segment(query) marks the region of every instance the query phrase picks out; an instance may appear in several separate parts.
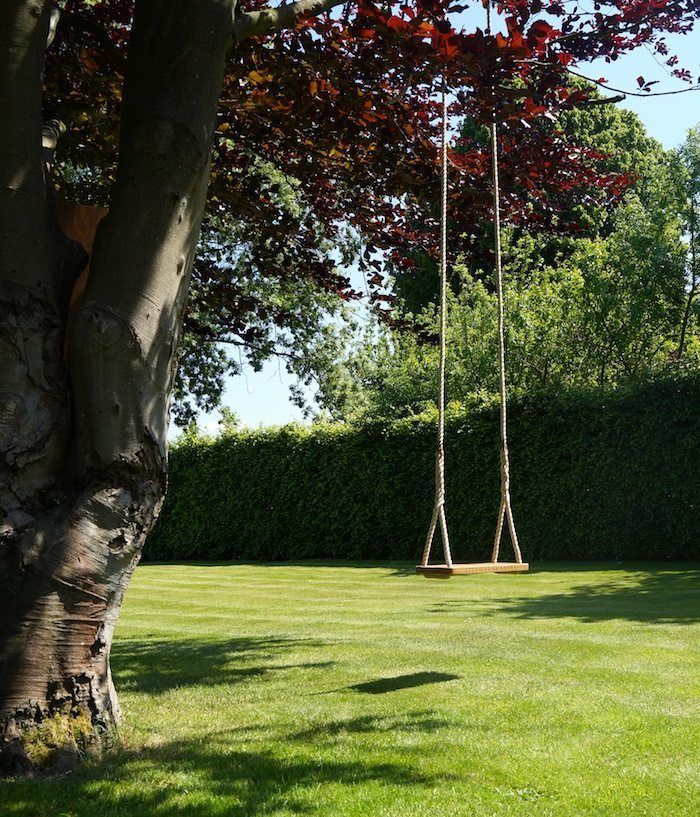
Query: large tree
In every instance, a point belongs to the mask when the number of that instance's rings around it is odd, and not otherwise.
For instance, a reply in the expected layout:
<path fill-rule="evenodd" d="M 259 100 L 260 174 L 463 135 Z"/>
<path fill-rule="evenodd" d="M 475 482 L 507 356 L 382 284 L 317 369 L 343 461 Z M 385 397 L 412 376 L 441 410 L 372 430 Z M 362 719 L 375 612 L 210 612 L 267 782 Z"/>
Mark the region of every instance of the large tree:
<path fill-rule="evenodd" d="M 409 261 L 416 247 L 434 254 L 438 104 L 434 92 L 442 82 L 455 93 L 453 111 L 488 122 L 495 113 L 501 125 L 506 209 L 511 219 L 552 226 L 575 188 L 582 203 L 623 188 L 623 180 L 599 170 L 592 155 L 572 149 L 563 136 L 527 123 L 587 101 L 585 92 L 571 90 L 567 74 L 577 63 L 603 56 L 614 58 L 642 43 L 664 55 L 663 31 L 688 31 L 698 14 L 698 0 L 602 0 L 592 14 L 553 0 L 504 0 L 499 6 L 504 28 L 455 31 L 447 15 L 465 6 L 439 0 L 418 0 L 394 7 L 361 0 L 329 15 L 339 0 L 304 0 L 272 10 L 225 0 L 62 0 L 58 42 L 44 59 L 56 10 L 48 0 L 2 0 L 0 17 L 0 371 L 0 725 L 4 747 L 20 758 L 21 731 L 56 713 L 87 716 L 97 730 L 109 729 L 120 717 L 108 663 L 112 634 L 126 586 L 166 492 L 168 411 L 195 250 L 208 201 L 210 216 L 246 213 L 270 264 L 296 269 L 284 238 L 291 225 L 271 215 L 263 193 L 241 182 L 253 162 L 268 159 L 301 182 L 313 217 L 296 226 L 297 251 L 302 252 L 317 219 L 330 233 L 351 222 L 364 231 L 362 256 L 377 303 L 383 303 L 380 251 Z M 69 297 L 86 255 L 56 227 L 53 184 L 42 145 L 48 150 L 64 128 L 53 119 L 61 105 L 69 118 L 64 151 L 74 169 L 74 189 L 110 209 L 97 231 L 85 296 L 77 311 L 64 355 Z M 488 153 L 473 143 L 452 154 L 463 182 L 450 198 L 451 218 L 465 229 L 489 212 Z M 308 274 L 341 289 L 330 266 L 309 255 Z"/>

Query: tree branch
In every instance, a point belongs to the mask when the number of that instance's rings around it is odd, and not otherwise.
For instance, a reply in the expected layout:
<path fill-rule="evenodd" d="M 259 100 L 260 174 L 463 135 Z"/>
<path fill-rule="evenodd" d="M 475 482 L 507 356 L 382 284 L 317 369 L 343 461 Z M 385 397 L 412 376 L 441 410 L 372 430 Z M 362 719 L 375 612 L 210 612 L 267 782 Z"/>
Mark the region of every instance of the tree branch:
<path fill-rule="evenodd" d="M 10 281 L 26 286 L 39 283 L 54 295 L 53 243 L 50 235 L 41 141 L 42 75 L 45 49 L 50 23 L 50 11 L 47 3 L 31 3 L 24 0 L 1 0 L 0 5 L 0 102 L 2 122 L 0 129 L 0 296 L 4 296 Z"/>
<path fill-rule="evenodd" d="M 615 96 L 611 97 L 596 99 L 588 99 L 577 104 L 581 107 L 597 106 L 609 104 L 614 104 L 626 100 L 626 96 L 624 93 L 620 93 Z"/>
<path fill-rule="evenodd" d="M 297 0 L 297 2 L 287 3 L 276 8 L 270 7 L 257 11 L 237 13 L 234 23 L 234 37 L 238 42 L 253 36 L 258 36 L 292 27 L 303 17 L 314 17 L 330 10 L 335 7 L 346 4 L 349 0 Z"/>
<path fill-rule="evenodd" d="M 48 8 L 18 0 L 0 3 L 0 98 L 2 105 L 3 126 L 0 132 L 0 188 L 13 191 L 32 188 L 43 193 L 43 184 L 40 146 L 38 140 L 41 124 L 42 78 L 44 51 L 49 23 Z"/>
<path fill-rule="evenodd" d="M 646 98 L 658 96 L 665 96 L 681 94 L 700 90 L 700 85 L 694 85 L 686 88 L 667 91 L 648 92 L 620 89 L 601 81 L 577 72 L 571 69 L 567 68 L 567 72 L 572 75 L 583 79 L 607 90 L 616 93 L 621 94 L 626 97 L 631 96 Z"/>

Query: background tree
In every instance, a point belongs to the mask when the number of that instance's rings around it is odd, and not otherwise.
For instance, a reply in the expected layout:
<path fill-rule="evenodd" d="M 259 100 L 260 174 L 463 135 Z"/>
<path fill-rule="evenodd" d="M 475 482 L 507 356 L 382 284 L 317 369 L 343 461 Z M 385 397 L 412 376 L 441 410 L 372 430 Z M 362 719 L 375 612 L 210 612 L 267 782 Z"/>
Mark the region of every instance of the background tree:
<path fill-rule="evenodd" d="M 529 392 L 576 387 L 610 386 L 673 371 L 677 364 L 678 340 L 693 292 L 687 281 L 694 257 L 689 227 L 688 164 L 679 165 L 679 152 L 665 150 L 646 134 L 638 118 L 630 112 L 607 106 L 595 106 L 563 114 L 559 122 L 573 141 L 599 151 L 607 171 L 635 174 L 623 198 L 571 215 L 580 227 L 574 234 L 536 233 L 524 226 L 512 227 L 505 235 L 506 273 L 508 277 L 508 328 L 509 381 L 514 391 Z M 369 415 L 387 417 L 421 412 L 435 404 L 438 352 L 429 341 L 438 329 L 432 294 L 435 272 L 426 265 L 414 279 L 397 271 L 398 309 L 407 310 L 410 298 L 418 305 L 418 314 L 407 316 L 419 333 L 399 328 L 357 333 L 348 345 L 334 341 L 305 358 L 305 365 L 316 370 L 307 379 L 323 414 L 356 422 Z M 490 399 L 497 386 L 495 300 L 488 269 L 483 269 L 480 247 L 488 241 L 488 224 L 481 235 L 463 236 L 466 250 L 452 272 L 448 366 L 450 398 L 456 402 Z M 694 352 L 686 353 L 686 365 L 698 366 L 697 332 L 688 332 Z M 428 297 L 422 306 L 417 295 L 421 289 Z"/>
<path fill-rule="evenodd" d="M 289 368 L 309 354 L 310 348 L 319 344 L 325 333 L 328 322 L 343 313 L 346 301 L 356 296 L 347 282 L 334 269 L 336 256 L 342 258 L 352 251 L 352 240 L 339 232 L 332 243 L 324 237 L 323 224 L 312 231 L 301 231 L 301 223 L 308 214 L 290 178 L 272 168 L 265 168 L 266 189 L 272 204 L 276 203 L 285 226 L 275 241 L 277 258 L 270 249 L 271 240 L 265 238 L 261 249 L 254 232 L 251 240 L 246 219 L 219 218 L 204 225 L 193 268 L 191 291 L 185 314 L 174 393 L 173 418 L 180 427 L 189 424 L 199 410 L 211 410 L 219 405 L 227 377 L 241 372 L 244 359 L 257 371 L 266 359 L 275 356 Z M 331 279 L 320 280 L 310 273 L 315 268 L 331 274 Z"/>

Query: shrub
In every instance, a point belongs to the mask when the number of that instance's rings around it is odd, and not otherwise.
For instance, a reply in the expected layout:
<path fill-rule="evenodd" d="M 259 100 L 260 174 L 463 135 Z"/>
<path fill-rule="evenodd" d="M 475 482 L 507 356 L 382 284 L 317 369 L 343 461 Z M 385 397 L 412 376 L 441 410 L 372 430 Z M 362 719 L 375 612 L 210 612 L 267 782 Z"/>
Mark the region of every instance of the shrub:
<path fill-rule="evenodd" d="M 377 423 L 363 427 L 328 425 L 240 431 L 211 440 L 186 439 L 172 451 L 170 488 L 163 513 L 146 546 L 145 558 L 155 560 L 210 559 L 270 560 L 325 559 L 416 559 L 420 553 L 433 505 L 435 418 L 422 418 L 387 424 Z M 700 375 L 678 378 L 614 392 L 522 398 L 509 406 L 513 505 L 524 555 L 529 559 L 700 559 L 700 515 L 698 507 L 700 482 Z M 498 506 L 498 417 L 496 407 L 451 416 L 447 429 L 447 512 L 455 560 L 482 560 L 489 557 Z"/>

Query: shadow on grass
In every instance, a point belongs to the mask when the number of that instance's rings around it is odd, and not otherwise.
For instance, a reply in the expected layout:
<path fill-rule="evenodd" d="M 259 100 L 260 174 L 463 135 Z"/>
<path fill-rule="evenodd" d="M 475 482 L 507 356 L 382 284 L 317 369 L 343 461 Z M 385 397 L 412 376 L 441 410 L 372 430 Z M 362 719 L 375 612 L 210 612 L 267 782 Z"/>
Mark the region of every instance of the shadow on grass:
<path fill-rule="evenodd" d="M 365 560 L 318 559 L 314 560 L 299 560 L 280 562 L 259 562 L 226 560 L 222 561 L 195 561 L 191 560 L 174 562 L 150 561 L 142 561 L 141 566 L 194 567 L 202 568 L 211 567 L 247 567 L 256 569 L 263 573 L 267 570 L 281 568 L 340 568 L 390 571 L 389 575 L 402 577 L 415 575 L 415 566 L 417 562 L 412 561 L 380 560 Z"/>
<path fill-rule="evenodd" d="M 347 688 L 349 689 L 366 694 L 381 694 L 431 684 L 441 683 L 459 679 L 458 675 L 436 672 L 424 671 L 395 677 L 383 678 L 368 682 L 358 683 Z"/>
<path fill-rule="evenodd" d="M 342 737 L 349 734 L 376 734 L 388 732 L 397 733 L 433 732 L 452 726 L 451 722 L 437 718 L 430 712 L 420 711 L 398 716 L 385 716 L 369 715 L 348 719 L 343 719 L 321 724 L 295 734 L 293 739 L 300 740 Z"/>
<path fill-rule="evenodd" d="M 322 641 L 268 637 L 270 638 L 238 638 L 222 640 L 116 640 L 111 659 L 117 689 L 156 694 L 180 687 L 204 685 L 230 685 L 274 672 L 291 669 L 322 669 L 332 666 L 334 662 L 329 661 L 283 664 L 278 663 L 285 651 L 301 648 L 305 649 L 325 646 Z"/>
<path fill-rule="evenodd" d="M 700 569 L 696 566 L 684 568 L 633 568 L 629 566 L 620 577 L 600 583 L 586 583 L 561 593 L 491 599 L 493 606 L 490 614 L 494 616 L 509 615 L 523 619 L 574 618 L 586 623 L 619 620 L 642 623 L 692 624 L 700 622 Z M 440 613 L 457 612 L 463 605 L 473 607 L 473 602 L 445 601 L 431 607 L 431 612 Z M 580 572 L 574 567 L 571 573 Z M 599 570 L 609 570 L 601 566 Z"/>
<path fill-rule="evenodd" d="M 211 817 L 213 813 L 233 817 L 256 817 L 273 813 L 296 814 L 317 813 L 323 785 L 337 796 L 339 787 L 353 788 L 374 783 L 380 786 L 402 786 L 424 790 L 426 797 L 436 787 L 454 781 L 452 775 L 425 775 L 395 754 L 385 753 L 383 760 L 374 760 L 366 756 L 349 759 L 350 751 L 341 757 L 319 755 L 313 732 L 291 735 L 246 751 L 236 748 L 237 736 L 234 730 L 203 736 L 197 740 L 173 742 L 138 752 L 123 752 L 91 767 L 87 767 L 68 777 L 53 781 L 16 781 L 0 784 L 0 795 L 14 817 L 93 817 L 97 813 L 102 817 Z M 338 732 L 359 732 L 365 729 L 352 720 L 331 726 Z M 405 728 L 425 729 L 427 722 L 407 714 Z M 395 728 L 393 722 L 384 731 Z"/>

